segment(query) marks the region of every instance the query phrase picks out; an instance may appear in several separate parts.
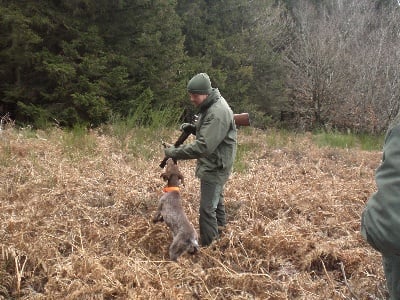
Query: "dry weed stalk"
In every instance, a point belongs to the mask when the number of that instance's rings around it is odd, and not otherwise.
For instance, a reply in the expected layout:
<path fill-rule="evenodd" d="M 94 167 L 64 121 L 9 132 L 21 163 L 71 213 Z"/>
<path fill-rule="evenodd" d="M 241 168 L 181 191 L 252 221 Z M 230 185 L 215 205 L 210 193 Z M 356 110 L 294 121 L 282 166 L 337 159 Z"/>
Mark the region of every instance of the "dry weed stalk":
<path fill-rule="evenodd" d="M 0 133 L 4 130 L 9 129 L 14 127 L 15 123 L 11 118 L 10 115 L 10 113 L 7 113 L 0 117 Z"/>
<path fill-rule="evenodd" d="M 21 267 L 21 256 L 19 255 L 15 255 L 14 259 L 15 261 L 15 267 L 17 283 L 17 294 L 19 295 L 21 292 L 21 281 L 23 277 L 24 271 L 26 265 L 27 259 L 28 261 L 27 257 L 22 256 L 23 262 Z"/>

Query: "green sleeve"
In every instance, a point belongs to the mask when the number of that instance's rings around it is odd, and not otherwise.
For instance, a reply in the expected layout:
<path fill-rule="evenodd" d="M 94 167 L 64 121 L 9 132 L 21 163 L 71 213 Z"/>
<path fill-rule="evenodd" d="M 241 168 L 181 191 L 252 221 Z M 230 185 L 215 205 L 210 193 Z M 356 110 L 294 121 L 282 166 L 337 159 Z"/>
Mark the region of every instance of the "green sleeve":
<path fill-rule="evenodd" d="M 365 219 L 365 223 L 368 232 L 381 250 L 390 252 L 394 251 L 400 253 L 400 163 L 400 127 L 396 127 L 387 133 L 383 150 L 383 156 L 381 164 L 377 170 L 375 176 L 377 188 L 377 192 L 372 195 L 367 204 Z"/>
<path fill-rule="evenodd" d="M 196 140 L 189 144 L 182 145 L 176 148 L 175 147 L 165 148 L 165 155 L 172 158 L 179 159 L 195 159 L 207 156 L 214 152 L 217 147 L 224 139 L 227 133 L 228 129 L 228 123 L 220 118 L 219 118 L 211 114 L 206 117 L 196 135 Z"/>

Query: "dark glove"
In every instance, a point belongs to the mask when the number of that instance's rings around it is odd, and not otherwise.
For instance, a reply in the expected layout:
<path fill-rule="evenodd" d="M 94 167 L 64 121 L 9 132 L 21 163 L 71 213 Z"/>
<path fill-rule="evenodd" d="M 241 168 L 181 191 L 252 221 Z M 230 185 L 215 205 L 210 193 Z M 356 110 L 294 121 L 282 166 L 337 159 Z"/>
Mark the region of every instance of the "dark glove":
<path fill-rule="evenodd" d="M 186 132 L 186 133 L 195 135 L 196 133 L 196 129 L 195 125 L 194 125 L 190 123 L 184 123 L 180 125 L 180 130 Z"/>

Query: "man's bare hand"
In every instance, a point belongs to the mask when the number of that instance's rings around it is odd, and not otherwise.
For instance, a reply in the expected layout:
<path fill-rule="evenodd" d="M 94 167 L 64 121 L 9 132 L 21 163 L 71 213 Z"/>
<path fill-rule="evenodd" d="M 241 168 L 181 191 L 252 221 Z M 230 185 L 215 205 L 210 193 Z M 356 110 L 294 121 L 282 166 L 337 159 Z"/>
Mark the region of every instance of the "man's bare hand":
<path fill-rule="evenodd" d="M 164 148 L 168 148 L 173 146 L 173 145 L 163 141 L 162 144 L 164 147 Z"/>

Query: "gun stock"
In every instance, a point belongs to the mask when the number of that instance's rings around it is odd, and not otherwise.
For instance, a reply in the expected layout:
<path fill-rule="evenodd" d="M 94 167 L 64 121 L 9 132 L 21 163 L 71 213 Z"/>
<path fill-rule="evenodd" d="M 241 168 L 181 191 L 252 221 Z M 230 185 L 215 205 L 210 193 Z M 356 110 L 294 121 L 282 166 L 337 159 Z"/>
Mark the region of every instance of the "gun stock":
<path fill-rule="evenodd" d="M 250 121 L 249 114 L 247 113 L 241 113 L 239 114 L 234 114 L 235 125 L 236 124 L 238 126 L 250 126 Z"/>

